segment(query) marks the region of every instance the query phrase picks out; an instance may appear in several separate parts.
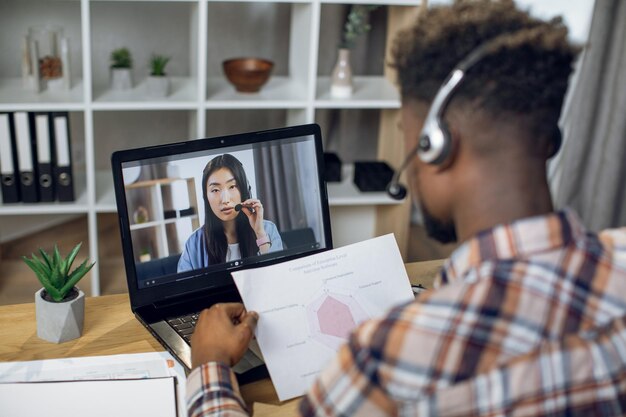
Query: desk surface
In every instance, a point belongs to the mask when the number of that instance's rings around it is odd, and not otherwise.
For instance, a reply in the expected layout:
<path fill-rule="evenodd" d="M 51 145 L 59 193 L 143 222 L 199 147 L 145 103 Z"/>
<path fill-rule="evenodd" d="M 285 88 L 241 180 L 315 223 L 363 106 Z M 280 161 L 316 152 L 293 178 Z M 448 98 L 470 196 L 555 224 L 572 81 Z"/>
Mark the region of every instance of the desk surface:
<path fill-rule="evenodd" d="M 0 345 L 0 361 L 21 361 L 73 357 L 137 353 L 160 351 L 165 350 L 132 315 L 127 294 L 86 298 L 86 309 L 83 335 L 77 339 L 60 344 L 49 343 L 38 338 L 36 334 L 35 309 L 34 303 L 0 306 L 0 329 L 2 329 L 3 341 Z M 266 379 L 240 387 L 247 404 L 254 404 L 255 415 L 289 416 L 295 415 L 298 399 L 280 403 L 270 380 Z M 433 278 L 442 263 L 440 260 L 406 264 L 407 272 L 412 283 L 431 288 Z"/>

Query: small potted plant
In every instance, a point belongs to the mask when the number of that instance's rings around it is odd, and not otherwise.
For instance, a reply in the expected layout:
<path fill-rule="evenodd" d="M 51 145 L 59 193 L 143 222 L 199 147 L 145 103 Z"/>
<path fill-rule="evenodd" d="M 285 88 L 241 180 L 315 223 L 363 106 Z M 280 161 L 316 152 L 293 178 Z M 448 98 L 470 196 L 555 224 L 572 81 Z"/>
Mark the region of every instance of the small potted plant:
<path fill-rule="evenodd" d="M 110 57 L 111 63 L 111 88 L 114 90 L 127 90 L 133 87 L 131 71 L 132 67 L 132 56 L 128 48 L 123 47 L 113 50 Z"/>
<path fill-rule="evenodd" d="M 151 253 L 150 249 L 151 248 L 145 247 L 141 249 L 139 258 L 140 262 L 146 262 L 151 261 Z"/>
<path fill-rule="evenodd" d="M 148 94 L 155 97 L 166 97 L 169 93 L 169 79 L 165 71 L 165 67 L 170 60 L 170 58 L 162 55 L 153 54 L 150 59 L 149 63 L 150 69 L 150 75 L 147 80 Z"/>
<path fill-rule="evenodd" d="M 350 10 L 347 16 L 341 41 L 339 47 L 338 59 L 331 75 L 331 88 L 330 93 L 332 97 L 341 98 L 347 98 L 351 96 L 353 91 L 352 69 L 350 63 L 350 50 L 354 47 L 356 39 L 360 36 L 368 32 L 371 28 L 368 22 L 369 13 L 380 6 L 356 4 L 351 6 Z"/>
<path fill-rule="evenodd" d="M 62 259 L 56 244 L 52 256 L 40 248 L 39 251 L 41 258 L 34 254 L 30 258 L 23 256 L 23 260 L 33 271 L 43 286 L 35 295 L 37 330 L 38 337 L 51 342 L 60 343 L 77 338 L 82 334 L 84 319 L 84 293 L 75 286 L 96 263 L 89 264 L 87 259 L 75 269 L 70 272 L 71 267 L 81 247 L 79 242 L 65 259 Z"/>

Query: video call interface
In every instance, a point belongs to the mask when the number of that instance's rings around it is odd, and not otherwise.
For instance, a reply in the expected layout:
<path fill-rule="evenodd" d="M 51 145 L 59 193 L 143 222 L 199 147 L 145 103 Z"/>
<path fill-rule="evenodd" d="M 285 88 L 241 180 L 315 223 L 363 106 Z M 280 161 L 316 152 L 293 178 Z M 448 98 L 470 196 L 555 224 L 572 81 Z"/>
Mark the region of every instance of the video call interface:
<path fill-rule="evenodd" d="M 328 247 L 323 231 L 322 203 L 314 137 L 308 136 L 168 156 L 123 163 L 122 170 L 138 289 L 192 279 L 210 279 L 210 272 L 225 270 L 292 255 L 303 254 Z"/>

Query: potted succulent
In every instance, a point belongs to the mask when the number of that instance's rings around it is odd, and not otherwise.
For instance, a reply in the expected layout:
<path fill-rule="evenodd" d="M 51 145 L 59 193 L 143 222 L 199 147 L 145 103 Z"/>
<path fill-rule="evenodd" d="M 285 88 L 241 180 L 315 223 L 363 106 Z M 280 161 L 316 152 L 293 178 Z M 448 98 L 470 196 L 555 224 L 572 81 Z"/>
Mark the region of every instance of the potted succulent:
<path fill-rule="evenodd" d="M 150 69 L 150 75 L 147 80 L 148 94 L 155 97 L 166 97 L 169 93 L 169 79 L 165 71 L 165 67 L 170 60 L 170 58 L 162 55 L 153 54 L 150 59 L 149 63 Z"/>
<path fill-rule="evenodd" d="M 66 258 L 62 259 L 56 244 L 52 256 L 40 248 L 39 251 L 41 258 L 34 254 L 30 258 L 23 256 L 23 260 L 33 271 L 43 286 L 35 295 L 37 330 L 38 337 L 51 342 L 60 343 L 77 338 L 82 334 L 84 319 L 84 293 L 74 285 L 92 268 L 95 263 L 88 265 L 88 259 L 70 272 L 71 267 L 81 247 L 79 242 Z"/>
<path fill-rule="evenodd" d="M 351 96 L 353 91 L 352 69 L 350 63 L 350 50 L 354 47 L 356 39 L 363 34 L 367 33 L 371 28 L 368 22 L 369 13 L 380 6 L 356 4 L 351 6 L 350 10 L 347 16 L 341 41 L 339 45 L 338 58 L 331 76 L 331 88 L 330 93 L 332 97 L 341 98 L 347 98 Z"/>
<path fill-rule="evenodd" d="M 128 48 L 123 47 L 113 50 L 110 57 L 111 63 L 111 88 L 114 90 L 127 90 L 133 87 L 131 71 L 132 67 L 132 56 Z"/>

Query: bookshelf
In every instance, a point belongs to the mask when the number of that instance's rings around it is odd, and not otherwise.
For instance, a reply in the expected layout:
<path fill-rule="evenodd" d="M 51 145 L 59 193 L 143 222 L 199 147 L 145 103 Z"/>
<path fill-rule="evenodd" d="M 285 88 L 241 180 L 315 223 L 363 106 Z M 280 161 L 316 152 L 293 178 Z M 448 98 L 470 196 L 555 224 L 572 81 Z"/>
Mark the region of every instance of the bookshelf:
<path fill-rule="evenodd" d="M 146 261 L 153 257 L 161 258 L 176 254 L 181 253 L 184 247 L 184 240 L 178 237 L 189 235 L 200 226 L 198 218 L 198 206 L 194 178 L 167 178 L 157 180 L 141 181 L 125 186 L 129 201 L 129 213 L 133 213 L 130 226 L 130 232 L 133 237 L 135 261 L 140 262 Z M 180 201 L 185 207 L 176 207 L 169 203 L 173 200 Z"/>
<path fill-rule="evenodd" d="M 0 111 L 69 111 L 76 199 L 74 203 L 0 204 L 0 222 L 45 223 L 48 217 L 86 215 L 91 259 L 98 261 L 98 216 L 116 212 L 109 158 L 113 150 L 313 122 L 320 123 L 330 150 L 338 150 L 345 163 L 344 182 L 328 185 L 335 243 L 340 244 L 394 231 L 402 252 L 405 248 L 409 217 L 409 203 L 392 201 L 383 193 L 360 193 L 349 180 L 351 160 L 362 157 L 383 159 L 397 167 L 402 157 L 402 144 L 396 125 L 400 101 L 391 76 L 384 64 L 394 32 L 417 11 L 420 2 L 400 0 L 375 2 L 388 7 L 378 9 L 378 21 L 371 32 L 382 31 L 382 42 L 372 46 L 365 40 L 355 48 L 355 59 L 361 62 L 361 69 L 355 64 L 355 92 L 350 99 L 335 99 L 329 96 L 330 74 L 347 5 L 361 1 L 303 0 L 265 2 L 255 1 L 173 0 L 26 0 L 1 0 L 0 5 L 0 47 L 6 54 L 0 65 Z M 30 26 L 46 24 L 60 25 L 70 39 L 72 86 L 69 91 L 32 93 L 22 89 L 20 75 L 20 39 Z M 227 58 L 246 55 L 262 56 L 274 60 L 276 64 L 270 80 L 257 95 L 238 94 L 221 73 L 221 61 Z M 111 91 L 108 84 L 108 60 L 111 49 L 127 46 L 132 51 L 134 87 L 128 91 Z M 171 95 L 162 99 L 155 99 L 146 93 L 147 61 L 153 52 L 171 56 L 168 72 L 172 81 Z M 91 272 L 92 295 L 99 295 L 99 270 L 97 266 Z M 329 129 L 329 121 L 339 115 L 345 120 L 340 130 Z"/>

